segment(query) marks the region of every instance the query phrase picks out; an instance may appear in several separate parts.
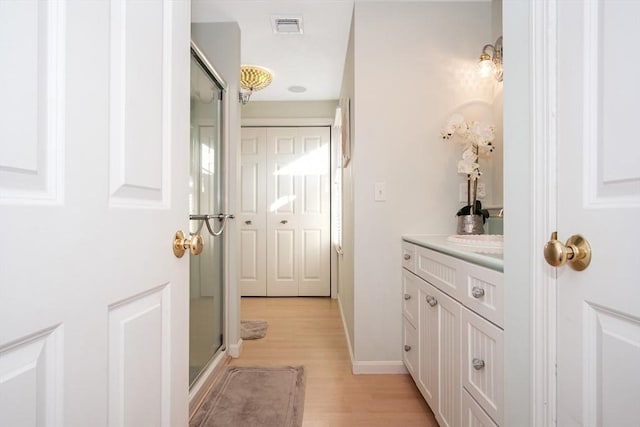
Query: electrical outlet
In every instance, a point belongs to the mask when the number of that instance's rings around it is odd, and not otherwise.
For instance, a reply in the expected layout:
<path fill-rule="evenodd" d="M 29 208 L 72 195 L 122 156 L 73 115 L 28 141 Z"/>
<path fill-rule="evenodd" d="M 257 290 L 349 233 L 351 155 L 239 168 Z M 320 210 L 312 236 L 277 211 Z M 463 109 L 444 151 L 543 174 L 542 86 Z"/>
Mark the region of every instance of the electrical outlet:
<path fill-rule="evenodd" d="M 466 183 L 461 183 L 459 186 L 459 198 L 460 202 L 464 202 L 465 204 L 467 201 L 467 183 L 465 182 Z M 482 199 L 486 197 L 486 188 L 484 183 L 479 182 L 477 188 L 477 199 Z"/>
<path fill-rule="evenodd" d="M 478 199 L 482 199 L 482 198 L 486 197 L 486 188 L 484 183 L 478 183 L 477 192 L 478 193 L 477 195 Z"/>

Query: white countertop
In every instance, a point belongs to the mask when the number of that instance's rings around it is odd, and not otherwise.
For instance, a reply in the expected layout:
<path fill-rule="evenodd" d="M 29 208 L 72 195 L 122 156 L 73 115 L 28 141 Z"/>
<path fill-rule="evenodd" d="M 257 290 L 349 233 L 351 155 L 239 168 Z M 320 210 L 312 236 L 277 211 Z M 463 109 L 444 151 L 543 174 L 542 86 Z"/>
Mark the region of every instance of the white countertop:
<path fill-rule="evenodd" d="M 484 249 L 480 247 L 469 246 L 455 243 L 447 240 L 450 235 L 403 235 L 402 239 L 408 242 L 459 258 L 469 262 L 499 271 L 503 271 L 503 253 L 490 253 L 495 251 Z"/>

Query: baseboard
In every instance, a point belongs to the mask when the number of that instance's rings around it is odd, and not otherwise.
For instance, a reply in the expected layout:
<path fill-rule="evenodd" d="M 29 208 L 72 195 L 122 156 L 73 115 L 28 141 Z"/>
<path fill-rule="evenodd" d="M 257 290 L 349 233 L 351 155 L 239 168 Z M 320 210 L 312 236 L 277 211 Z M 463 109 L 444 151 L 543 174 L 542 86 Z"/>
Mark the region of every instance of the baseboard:
<path fill-rule="evenodd" d="M 228 354 L 233 358 L 239 358 L 241 354 L 243 345 L 243 340 L 239 339 L 238 343 L 229 345 Z"/>
<path fill-rule="evenodd" d="M 342 300 L 338 297 L 338 301 L 341 318 L 344 332 L 352 365 L 353 367 L 354 359 L 354 355 L 347 326 L 346 324 L 342 306 L 341 301 Z"/>
<path fill-rule="evenodd" d="M 352 361 L 352 372 L 354 375 L 367 374 L 408 374 L 406 367 L 402 361 Z"/>

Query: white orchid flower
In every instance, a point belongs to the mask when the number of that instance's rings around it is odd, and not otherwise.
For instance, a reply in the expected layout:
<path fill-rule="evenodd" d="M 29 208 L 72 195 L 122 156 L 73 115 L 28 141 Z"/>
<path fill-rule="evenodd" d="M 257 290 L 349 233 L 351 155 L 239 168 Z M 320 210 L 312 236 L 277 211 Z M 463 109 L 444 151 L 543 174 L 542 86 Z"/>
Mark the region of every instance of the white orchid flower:
<path fill-rule="evenodd" d="M 472 148 L 467 148 L 469 149 L 464 150 L 462 156 L 463 160 L 469 162 L 473 162 L 477 160 L 477 158 L 476 154 Z"/>
<path fill-rule="evenodd" d="M 469 175 L 474 173 L 478 168 L 479 164 L 473 161 L 460 160 L 459 162 L 458 160 L 458 173 L 465 174 Z"/>

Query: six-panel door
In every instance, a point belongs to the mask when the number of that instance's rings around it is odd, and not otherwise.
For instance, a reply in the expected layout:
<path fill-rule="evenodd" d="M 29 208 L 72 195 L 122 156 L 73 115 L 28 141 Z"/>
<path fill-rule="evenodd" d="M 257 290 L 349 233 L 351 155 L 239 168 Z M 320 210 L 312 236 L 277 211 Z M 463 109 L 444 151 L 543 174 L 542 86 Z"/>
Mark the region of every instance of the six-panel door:
<path fill-rule="evenodd" d="M 184 426 L 188 425 L 188 256 L 178 260 L 171 251 L 174 232 L 188 229 L 189 73 L 189 6 L 187 2 L 161 1 L 0 1 L 0 66 L 3 78 L 0 100 L 0 256 L 0 426 L 87 427 Z"/>

